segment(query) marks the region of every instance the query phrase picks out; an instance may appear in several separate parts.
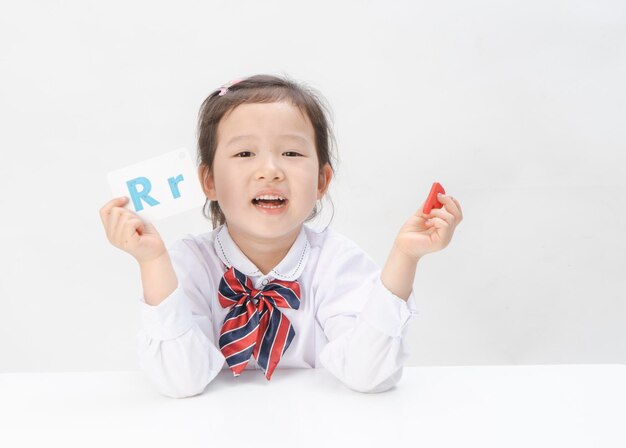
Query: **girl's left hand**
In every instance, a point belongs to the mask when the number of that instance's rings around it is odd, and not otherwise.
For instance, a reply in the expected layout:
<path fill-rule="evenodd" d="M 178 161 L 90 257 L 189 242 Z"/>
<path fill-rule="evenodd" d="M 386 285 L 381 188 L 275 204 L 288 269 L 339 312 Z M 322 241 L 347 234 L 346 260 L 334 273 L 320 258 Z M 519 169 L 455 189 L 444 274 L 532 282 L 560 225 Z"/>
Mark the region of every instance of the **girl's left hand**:
<path fill-rule="evenodd" d="M 441 209 L 432 209 L 428 215 L 423 213 L 423 204 L 417 212 L 409 218 L 400 230 L 394 243 L 394 248 L 400 251 L 409 257 L 416 260 L 429 253 L 438 251 L 446 247 L 450 242 L 456 226 L 462 221 L 463 217 L 459 201 L 451 196 L 439 194 L 437 199 L 444 205 Z"/>

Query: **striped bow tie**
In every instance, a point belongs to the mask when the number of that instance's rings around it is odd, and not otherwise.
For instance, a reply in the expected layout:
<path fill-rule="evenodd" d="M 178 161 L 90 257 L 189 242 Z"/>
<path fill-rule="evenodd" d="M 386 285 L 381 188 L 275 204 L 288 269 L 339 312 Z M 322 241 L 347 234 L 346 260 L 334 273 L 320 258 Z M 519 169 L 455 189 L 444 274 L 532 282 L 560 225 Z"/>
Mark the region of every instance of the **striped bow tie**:
<path fill-rule="evenodd" d="M 247 364 L 251 353 L 269 381 L 273 372 L 296 334 L 290 322 L 277 307 L 296 309 L 300 308 L 300 287 L 297 281 L 289 281 L 273 280 L 260 290 L 254 288 L 251 280 L 232 266 L 226 272 L 220 282 L 218 293 L 219 302 L 223 308 L 232 307 L 226 316 L 220 333 L 219 347 L 235 377 L 239 376 Z"/>

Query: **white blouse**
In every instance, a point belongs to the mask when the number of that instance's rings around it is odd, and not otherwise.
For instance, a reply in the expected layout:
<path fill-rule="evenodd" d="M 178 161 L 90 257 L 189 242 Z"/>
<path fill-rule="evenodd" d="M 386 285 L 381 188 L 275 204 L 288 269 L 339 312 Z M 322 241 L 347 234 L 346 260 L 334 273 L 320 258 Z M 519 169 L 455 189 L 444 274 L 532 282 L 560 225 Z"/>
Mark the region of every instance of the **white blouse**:
<path fill-rule="evenodd" d="M 168 249 L 178 280 L 178 287 L 157 306 L 147 304 L 144 297 L 140 297 L 140 328 L 138 336 L 138 352 L 141 369 L 162 395 L 178 398 L 200 394 L 221 369 L 230 369 L 218 345 L 221 328 L 229 308 L 222 308 L 216 295 L 222 275 L 232 266 L 251 278 L 256 290 L 274 279 L 300 282 L 301 300 L 299 309 L 278 309 L 293 325 L 295 336 L 282 356 L 270 381 L 275 379 L 283 368 L 325 368 L 349 388 L 361 392 L 381 392 L 394 386 L 401 379 L 403 364 L 409 356 L 405 345 L 406 325 L 416 313 L 414 293 L 406 301 L 396 296 L 385 287 L 380 279 L 381 271 L 371 257 L 350 240 L 330 227 L 319 233 L 305 223 L 286 257 L 265 276 L 243 253 L 229 235 L 228 226 L 224 224 L 209 232 L 194 236 L 189 234 L 172 244 Z M 260 369 L 252 355 L 245 369 Z"/>

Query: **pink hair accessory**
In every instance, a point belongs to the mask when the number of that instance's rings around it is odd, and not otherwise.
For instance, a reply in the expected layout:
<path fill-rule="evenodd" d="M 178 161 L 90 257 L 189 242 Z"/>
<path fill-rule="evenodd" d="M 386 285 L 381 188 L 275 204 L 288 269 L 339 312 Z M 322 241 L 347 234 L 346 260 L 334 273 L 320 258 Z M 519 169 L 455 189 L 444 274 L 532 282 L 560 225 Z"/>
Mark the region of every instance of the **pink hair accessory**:
<path fill-rule="evenodd" d="M 232 80 L 231 81 L 225 84 L 220 87 L 220 91 L 219 96 L 223 96 L 228 90 L 229 88 L 230 87 L 238 83 L 243 80 L 243 78 L 240 78 Z"/>

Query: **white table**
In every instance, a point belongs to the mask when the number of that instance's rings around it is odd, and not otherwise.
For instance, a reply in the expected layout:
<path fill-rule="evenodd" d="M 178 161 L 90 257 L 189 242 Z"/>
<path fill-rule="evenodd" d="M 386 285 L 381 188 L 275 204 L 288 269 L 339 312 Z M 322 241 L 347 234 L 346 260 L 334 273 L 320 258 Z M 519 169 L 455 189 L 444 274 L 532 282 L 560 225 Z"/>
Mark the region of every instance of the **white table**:
<path fill-rule="evenodd" d="M 136 443 L 143 447 L 164 446 L 181 448 L 192 447 L 324 446 L 375 447 L 551 447 L 626 447 L 626 365 L 544 365 L 527 366 L 406 367 L 402 378 L 395 388 L 379 394 L 365 394 L 349 390 L 323 369 L 277 369 L 269 383 L 259 371 L 245 370 L 238 379 L 225 369 L 209 384 L 202 395 L 180 399 L 167 398 L 158 394 L 141 372 L 25 373 L 0 373 L 0 447 L 35 446 L 117 446 L 124 447 Z"/>

